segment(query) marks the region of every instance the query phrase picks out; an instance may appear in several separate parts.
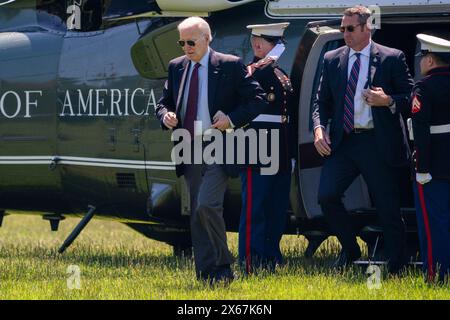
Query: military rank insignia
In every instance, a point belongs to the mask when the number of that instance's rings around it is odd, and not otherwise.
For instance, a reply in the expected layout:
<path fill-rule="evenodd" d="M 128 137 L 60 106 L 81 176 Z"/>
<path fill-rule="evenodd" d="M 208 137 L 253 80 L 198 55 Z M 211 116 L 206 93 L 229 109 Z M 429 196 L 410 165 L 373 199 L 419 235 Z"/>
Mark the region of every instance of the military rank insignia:
<path fill-rule="evenodd" d="M 421 106 L 422 104 L 418 98 L 417 99 L 417 95 L 414 95 L 414 97 L 412 101 L 412 113 L 414 114 L 420 111 L 421 110 Z"/>

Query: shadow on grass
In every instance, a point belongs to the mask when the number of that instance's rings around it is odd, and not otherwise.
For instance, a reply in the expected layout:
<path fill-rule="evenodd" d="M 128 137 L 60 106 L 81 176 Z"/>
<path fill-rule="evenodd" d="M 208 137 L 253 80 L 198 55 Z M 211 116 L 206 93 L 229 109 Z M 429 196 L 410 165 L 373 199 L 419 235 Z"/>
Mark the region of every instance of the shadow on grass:
<path fill-rule="evenodd" d="M 137 250 L 126 248 L 103 249 L 96 246 L 91 246 L 79 245 L 74 247 L 69 251 L 59 255 L 56 248 L 39 247 L 27 248 L 20 247 L 12 248 L 3 248 L 0 252 L 0 258 L 5 258 L 14 257 L 23 260 L 29 259 L 32 260 L 40 260 L 46 263 L 53 261 L 58 263 L 90 266 L 110 268 L 137 267 L 142 266 L 164 267 L 168 269 L 173 269 L 188 268 L 193 264 L 192 259 L 188 258 L 181 258 L 155 251 L 150 250 L 143 252 Z"/>
<path fill-rule="evenodd" d="M 189 257 L 184 258 L 176 257 L 164 251 L 150 250 L 141 251 L 136 249 L 117 247 L 106 249 L 97 246 L 77 245 L 67 252 L 59 254 L 56 248 L 50 249 L 44 246 L 32 247 L 25 248 L 20 246 L 0 250 L 0 258 L 6 258 L 13 257 L 25 260 L 33 260 L 39 264 L 48 265 L 55 263 L 66 265 L 76 265 L 108 269 L 134 268 L 148 270 L 155 268 L 165 270 L 166 274 L 182 274 L 186 277 L 186 271 L 195 279 L 193 258 Z M 257 279 L 263 280 L 268 277 L 328 277 L 337 278 L 341 281 L 350 283 L 367 281 L 368 276 L 366 267 L 353 266 L 340 270 L 333 269 L 331 266 L 335 259 L 338 251 L 334 248 L 326 248 L 326 251 L 319 251 L 314 258 L 306 258 L 300 250 L 288 250 L 284 252 L 285 257 L 284 264 L 273 273 L 263 271 L 256 275 Z M 400 277 L 421 277 L 420 269 L 411 267 Z M 189 281 L 184 284 L 193 289 L 209 289 L 194 282 Z M 240 280 L 245 281 L 246 277 L 235 263 L 234 268 L 240 276 Z M 382 267 L 382 276 L 385 280 L 389 277 L 386 270 Z"/>

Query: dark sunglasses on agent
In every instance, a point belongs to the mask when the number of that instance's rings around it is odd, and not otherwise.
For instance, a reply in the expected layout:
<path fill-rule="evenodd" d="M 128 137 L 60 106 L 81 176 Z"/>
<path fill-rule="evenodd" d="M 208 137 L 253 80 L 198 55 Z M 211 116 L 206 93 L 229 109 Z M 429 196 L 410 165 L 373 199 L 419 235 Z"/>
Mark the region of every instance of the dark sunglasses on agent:
<path fill-rule="evenodd" d="M 196 43 L 197 40 L 186 40 L 188 41 L 183 40 L 179 40 L 178 43 L 181 47 L 184 47 L 186 43 L 189 46 L 194 47 Z"/>
<path fill-rule="evenodd" d="M 339 30 L 340 30 L 341 33 L 344 33 L 346 30 L 351 33 L 352 32 L 354 32 L 356 27 L 366 24 L 364 23 L 360 23 L 360 24 L 345 26 L 340 26 Z"/>

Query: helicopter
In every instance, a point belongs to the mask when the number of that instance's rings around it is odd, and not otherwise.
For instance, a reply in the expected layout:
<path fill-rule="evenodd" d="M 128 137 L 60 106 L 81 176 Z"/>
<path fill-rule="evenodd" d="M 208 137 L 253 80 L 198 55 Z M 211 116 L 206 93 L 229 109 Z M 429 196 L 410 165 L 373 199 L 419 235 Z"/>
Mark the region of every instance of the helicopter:
<path fill-rule="evenodd" d="M 285 34 L 287 49 L 277 62 L 290 76 L 298 109 L 298 140 L 296 164 L 292 173 L 289 215 L 285 234 L 304 235 L 309 242 L 304 256 L 311 257 L 320 245 L 331 233 L 323 219 L 317 200 L 318 184 L 323 161 L 314 148 L 311 117 L 312 103 L 321 75 L 321 62 L 325 52 L 344 45 L 343 36 L 339 31 L 340 19 L 344 9 L 356 4 L 370 5 L 370 1 L 349 1 L 338 4 L 325 0 L 310 1 L 294 0 L 194 0 L 186 1 L 164 0 L 2 0 L 0 4 L 0 208 L 0 226 L 10 210 L 41 214 L 55 232 L 66 216 L 82 217 L 80 222 L 58 250 L 64 252 L 93 217 L 110 219 L 124 224 L 145 236 L 171 245 L 177 255 L 189 252 L 192 246 L 189 231 L 189 192 L 183 179 L 175 176 L 175 166 L 170 157 L 172 145 L 169 132 L 163 132 L 153 112 L 166 80 L 168 61 L 183 54 L 177 43 L 178 37 L 177 25 L 184 18 L 192 15 L 205 17 L 213 32 L 212 49 L 235 55 L 249 62 L 253 57 L 247 25 L 285 21 L 291 23 Z M 372 8 L 380 23 L 372 38 L 381 44 L 401 49 L 416 80 L 421 78 L 415 53 L 419 47 L 415 34 L 428 31 L 444 37 L 450 36 L 450 1 L 382 1 Z M 378 225 L 375 209 L 363 178 L 359 176 L 346 192 L 344 202 L 351 213 L 355 229 L 368 246 L 372 259 L 382 250 L 382 231 Z M 417 257 L 417 231 L 409 168 L 399 169 L 402 215 L 406 225 L 411 257 Z M 224 216 L 228 232 L 238 231 L 241 201 L 240 182 L 230 178 L 225 198 Z"/>

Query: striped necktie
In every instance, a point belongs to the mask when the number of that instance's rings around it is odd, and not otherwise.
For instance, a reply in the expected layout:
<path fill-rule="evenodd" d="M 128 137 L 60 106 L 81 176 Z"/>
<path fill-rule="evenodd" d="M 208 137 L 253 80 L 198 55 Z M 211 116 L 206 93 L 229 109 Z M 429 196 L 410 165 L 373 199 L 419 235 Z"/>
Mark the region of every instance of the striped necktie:
<path fill-rule="evenodd" d="M 347 84 L 344 101 L 344 120 L 343 118 L 344 129 L 346 133 L 350 133 L 354 128 L 354 101 L 356 89 L 357 86 L 360 67 L 360 53 L 355 53 L 356 59 L 353 64 Z"/>

